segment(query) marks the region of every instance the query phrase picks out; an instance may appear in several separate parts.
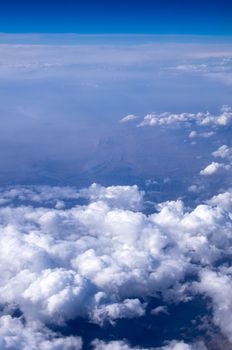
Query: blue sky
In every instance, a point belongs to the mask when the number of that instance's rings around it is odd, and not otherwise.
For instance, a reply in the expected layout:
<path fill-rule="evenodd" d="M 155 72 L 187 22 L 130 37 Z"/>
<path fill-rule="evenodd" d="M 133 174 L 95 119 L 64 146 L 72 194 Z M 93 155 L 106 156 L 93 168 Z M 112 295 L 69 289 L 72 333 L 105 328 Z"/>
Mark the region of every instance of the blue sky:
<path fill-rule="evenodd" d="M 223 35 L 232 35 L 232 2 L 229 0 L 191 0 L 187 1 L 173 0 L 139 0 L 114 1 L 100 0 L 96 1 L 72 0 L 60 0 L 56 1 L 48 0 L 33 1 L 25 0 L 20 1 L 12 0 L 1 2 L 0 9 L 0 32 L 21 33 L 30 33 L 35 32 L 46 33 L 63 33 L 67 32 L 82 33 L 121 33 L 164 34 Z"/>

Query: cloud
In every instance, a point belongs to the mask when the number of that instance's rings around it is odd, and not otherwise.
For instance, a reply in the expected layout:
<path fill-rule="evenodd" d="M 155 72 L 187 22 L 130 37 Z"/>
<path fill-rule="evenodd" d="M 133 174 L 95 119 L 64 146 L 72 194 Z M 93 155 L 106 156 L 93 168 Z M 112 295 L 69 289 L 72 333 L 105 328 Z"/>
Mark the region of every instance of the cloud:
<path fill-rule="evenodd" d="M 137 210 L 141 209 L 143 199 L 144 191 L 139 191 L 138 186 L 134 185 L 135 186 L 114 186 L 104 187 L 97 184 L 93 184 L 88 188 L 80 191 L 80 196 L 87 198 L 91 201 L 103 201 L 110 205 L 110 206 L 115 207 L 122 209 Z"/>
<path fill-rule="evenodd" d="M 232 165 L 232 150 L 226 145 L 221 145 L 217 150 L 212 153 L 212 156 L 216 158 L 221 158 L 228 162 L 227 163 L 223 163 L 213 162 L 200 171 L 200 174 L 203 175 L 207 176 L 212 175 L 219 172 L 221 170 L 230 170 Z"/>
<path fill-rule="evenodd" d="M 17 318 L 13 318 L 9 315 L 5 315 L 0 317 L 0 346 L 1 350 L 27 350 L 31 349 L 42 350 L 82 350 L 82 341 L 80 337 L 75 337 L 71 336 L 67 337 L 60 336 L 56 333 L 52 332 L 40 325 L 35 322 L 31 323 L 30 325 L 24 324 L 22 320 Z"/>
<path fill-rule="evenodd" d="M 203 270 L 200 275 L 201 279 L 197 286 L 197 290 L 204 293 L 212 299 L 213 303 L 214 319 L 214 323 L 219 326 L 222 331 L 228 338 L 232 343 L 232 316 L 231 312 L 232 306 L 231 287 L 232 289 L 231 269 L 224 267 L 221 272 L 212 271 L 208 269 Z"/>
<path fill-rule="evenodd" d="M 227 146 L 228 145 L 223 145 L 219 147 L 218 150 L 215 151 L 211 154 L 215 157 L 219 157 L 224 159 L 228 159 L 232 160 L 232 149 Z"/>
<path fill-rule="evenodd" d="M 120 120 L 121 123 L 125 123 L 138 119 L 138 117 L 132 114 L 131 114 L 129 115 L 128 115 L 124 117 Z"/>
<path fill-rule="evenodd" d="M 124 302 L 103 305 L 94 309 L 93 310 L 91 314 L 91 319 L 95 322 L 99 324 L 103 324 L 103 321 L 108 321 L 114 324 L 114 320 L 120 319 L 123 318 L 129 318 L 127 319 L 138 317 L 145 315 L 146 305 L 146 303 L 141 303 L 139 299 L 126 299 L 122 301 Z M 100 297 L 97 294 L 96 297 Z"/>
<path fill-rule="evenodd" d="M 189 138 L 194 138 L 198 135 L 196 131 L 191 131 L 189 134 Z"/>
<path fill-rule="evenodd" d="M 201 63 L 203 64 L 197 64 L 193 65 L 193 64 L 182 65 L 178 65 L 174 68 L 177 70 L 187 72 L 207 72 L 208 70 L 208 66 L 209 65 Z"/>
<path fill-rule="evenodd" d="M 218 173 L 219 170 L 228 170 L 230 169 L 230 165 L 226 165 L 222 163 L 214 162 L 213 162 L 207 166 L 202 170 L 200 171 L 200 175 L 209 176 Z"/>
<path fill-rule="evenodd" d="M 210 80 L 214 80 L 218 82 L 226 84 L 231 85 L 232 79 L 232 67 L 231 62 L 232 64 L 231 54 L 227 54 L 222 52 L 220 53 L 212 55 L 210 60 L 209 58 L 210 56 L 199 56 L 200 61 L 190 61 L 187 63 L 179 64 L 173 69 L 179 72 L 188 75 L 189 77 L 194 74 Z"/>
<path fill-rule="evenodd" d="M 214 196 L 209 200 L 206 202 L 210 205 L 215 206 L 219 206 L 223 208 L 225 210 L 230 213 L 230 212 L 232 209 L 232 190 L 230 189 L 229 188 L 226 192 L 222 193 L 219 194 Z"/>
<path fill-rule="evenodd" d="M 221 62 L 228 65 L 232 54 L 231 43 L 223 45 L 224 50 L 219 49 L 217 43 L 207 44 L 207 49 L 200 43 L 188 44 L 188 49 L 186 52 L 186 43 L 173 43 L 173 39 L 166 42 L 157 42 L 157 37 L 153 37 L 149 36 L 149 41 L 147 36 L 142 36 L 131 45 L 131 40 L 136 39 L 127 35 L 125 42 L 123 36 L 84 36 L 58 35 L 53 38 L 48 34 L 42 36 L 28 35 L 21 36 L 13 35 L 6 37 L 6 34 L 1 34 L 0 43 L 1 58 L 0 62 L 2 68 L 30 69 L 55 67 L 87 64 L 90 65 L 97 64 L 130 65 L 139 63 L 143 65 L 165 61 L 171 61 L 167 55 L 172 51 L 172 59 L 175 64 L 175 69 L 186 71 L 205 71 L 210 66 L 219 66 Z M 218 58 L 213 65 L 205 60 L 211 57 Z M 204 60 L 199 65 L 199 58 Z M 187 64 L 182 64 L 184 58 Z M 18 55 L 14 55 L 17 51 Z M 192 60 L 196 60 L 193 64 Z M 115 45 L 115 38 L 117 44 Z"/>
<path fill-rule="evenodd" d="M 188 188 L 188 191 L 194 193 L 198 193 L 204 190 L 204 186 L 203 185 L 199 185 L 193 184 L 194 185 L 190 185 Z"/>
<path fill-rule="evenodd" d="M 132 347 L 123 341 L 112 341 L 108 343 L 105 342 L 100 340 L 96 340 L 93 342 L 94 348 L 94 350 L 148 350 L 148 349 L 143 348 L 139 347 Z M 189 345 L 183 342 L 172 341 L 169 345 L 158 348 L 149 348 L 149 350 L 202 350 L 207 350 L 205 346 L 203 344 L 199 343 L 196 345 Z"/>
<path fill-rule="evenodd" d="M 198 137 L 208 138 L 213 136 L 214 134 L 215 136 L 215 132 L 212 131 L 208 132 L 204 132 L 200 133 L 195 131 L 191 131 L 189 134 L 189 138 L 192 139 Z"/>
<path fill-rule="evenodd" d="M 143 203 L 143 195 L 136 186 L 116 186 L 104 187 L 95 184 L 80 191 L 71 188 L 65 191 L 52 188 L 47 190 L 49 201 L 54 194 L 54 207 L 25 205 L 15 205 L 13 193 L 20 197 L 20 187 L 14 192 L 7 192 L 9 202 L 0 208 L 0 271 L 1 275 L 0 288 L 1 307 L 5 316 L 10 316 L 9 321 L 22 327 L 22 334 L 37 333 L 37 328 L 30 328 L 34 321 L 43 328 L 43 334 L 47 333 L 46 324 L 64 325 L 68 321 L 80 316 L 101 325 L 107 322 L 114 324 L 122 318 L 144 317 L 147 308 L 146 298 L 152 295 L 162 295 L 168 305 L 173 300 L 185 300 L 185 290 L 186 276 L 201 276 L 202 270 L 206 265 L 212 266 L 230 252 L 232 225 L 229 213 L 231 198 L 213 198 L 211 202 L 199 205 L 190 211 L 181 200 L 160 203 L 153 214 L 146 215 L 139 209 Z M 84 204 L 76 204 L 66 209 L 56 209 L 57 193 L 60 198 L 65 196 L 82 196 L 89 200 Z M 12 319 L 11 315 L 16 306 L 21 311 L 28 326 L 24 329 L 21 320 Z M 63 341 L 68 344 L 79 339 L 56 339 L 57 345 Z M 32 197 L 34 191 L 28 192 L 22 187 L 22 196 Z M 41 187 L 41 198 L 44 198 L 44 189 Z M 36 200 L 40 198 L 38 186 Z"/>
<path fill-rule="evenodd" d="M 30 186 L 24 187 L 20 186 L 8 187 L 9 188 L 4 187 L 0 188 L 1 199 L 5 203 L 13 201 L 26 202 L 33 202 L 37 204 L 54 204 L 60 201 L 65 200 L 76 200 L 80 198 L 80 195 L 78 191 L 75 187 L 65 186 L 61 187 L 55 186 L 49 186 L 43 185 L 45 186 Z"/>
<path fill-rule="evenodd" d="M 159 306 L 151 310 L 151 314 L 154 315 L 159 315 L 161 313 L 167 314 L 168 316 L 168 310 L 167 306 Z"/>
<path fill-rule="evenodd" d="M 163 288 L 164 283 L 167 287 L 183 277 L 187 263 L 183 257 L 178 257 L 175 248 L 170 256 L 161 253 L 166 244 L 167 239 L 143 213 L 135 211 L 141 205 L 142 195 L 136 186 L 116 187 L 104 188 L 93 184 L 90 188 L 81 190 L 79 195 L 89 198 L 91 203 L 65 210 L 42 207 L 35 208 L 31 206 L 1 207 L 0 212 L 2 227 L 0 255 L 2 279 L 0 286 L 1 303 L 10 305 L 17 304 L 28 320 L 38 319 L 42 322 L 62 323 L 78 316 L 90 317 L 94 321 L 100 323 L 106 320 L 113 321 L 118 318 L 127 317 L 138 317 L 144 314 L 145 305 L 131 296 L 144 296 L 154 288 Z M 51 189 L 50 193 L 66 195 L 65 191 Z M 25 199 L 25 192 L 31 199 L 32 193 L 22 188 L 22 198 Z M 20 187 L 16 192 L 10 191 L 11 197 L 13 193 L 20 197 Z M 148 272 L 153 265 L 156 266 L 156 273 Z M 105 298 L 98 298 L 101 292 L 105 293 Z M 40 200 L 37 192 L 36 201 Z M 41 198 L 44 190 L 42 187 Z M 16 261 L 13 256 L 18 256 Z"/>
<path fill-rule="evenodd" d="M 1 196 L 0 205 L 3 205 L 12 201 L 16 201 L 21 203 L 33 203 L 37 205 L 52 205 L 59 209 L 63 209 L 67 201 L 77 201 L 81 199 L 85 199 L 89 201 L 103 201 L 111 206 L 123 209 L 140 210 L 142 206 L 143 200 L 144 192 L 138 190 L 138 186 L 114 186 L 104 187 L 95 183 L 87 188 L 81 189 L 77 189 L 76 187 L 66 186 L 26 186 L 28 187 L 19 186 L 4 188 L 6 187 L 0 188 L 0 194 Z"/>
<path fill-rule="evenodd" d="M 194 123 L 200 126 L 226 126 L 230 124 L 232 117 L 232 109 L 228 106 L 222 106 L 220 115 L 214 115 L 208 112 L 188 113 L 173 114 L 173 113 L 166 112 L 159 114 L 150 114 L 144 117 L 143 121 L 138 125 L 139 127 L 148 126 L 154 126 L 165 125 L 189 123 L 193 124 Z"/>
<path fill-rule="evenodd" d="M 215 314 L 214 322 L 224 330 L 223 317 L 230 322 L 228 314 L 220 314 L 222 306 L 216 291 L 211 295 L 208 286 L 212 281 L 201 272 L 212 270 L 215 274 L 211 279 L 223 278 L 230 287 L 230 273 L 222 269 L 222 264 L 231 252 L 231 190 L 227 191 L 202 204 L 186 206 L 182 200 L 168 201 L 149 208 L 149 214 L 145 212 L 144 193 L 136 186 L 102 186 L 94 184 L 88 188 L 37 186 L 13 186 L 0 189 L 0 273 L 1 347 L 15 348 L 68 349 L 80 347 L 80 338 L 66 337 L 48 331 L 48 325 L 64 326 L 69 321 L 81 317 L 100 326 L 107 324 L 114 325 L 126 319 L 151 317 L 148 299 L 158 296 L 168 309 L 171 303 L 193 298 L 191 281 L 200 278 L 199 292 L 211 296 Z M 214 106 L 225 103 L 229 95 L 229 88 L 213 86 L 197 77 L 195 73 L 231 78 L 228 65 L 222 65 L 221 72 L 208 70 L 209 62 L 201 62 L 197 57 L 207 58 L 231 54 L 231 45 L 222 45 L 216 50 L 216 45 L 191 45 L 163 43 L 143 45 L 74 45 L 70 46 L 46 45 L 0 45 L 0 72 L 3 95 L 1 108 L 2 152 L 2 177 L 9 183 L 18 179 L 24 184 L 28 178 L 43 183 L 78 182 L 77 178 L 88 176 L 86 182 L 96 174 L 103 174 L 108 183 L 112 182 L 108 174 L 125 178 L 130 174 L 144 181 L 143 174 L 149 179 L 146 183 L 148 187 L 158 180 L 159 184 L 148 189 L 157 191 L 148 197 L 164 198 L 163 185 L 175 193 L 170 194 L 176 199 L 185 183 L 194 198 L 198 192 L 203 198 L 203 177 L 193 179 L 193 185 L 189 186 L 188 179 L 209 163 L 200 173 L 208 175 L 231 169 L 231 151 L 229 146 L 223 145 L 211 155 L 216 158 L 206 162 L 200 144 L 207 145 L 207 138 L 220 129 L 224 131 L 231 123 L 232 112 L 230 107 L 224 106 L 219 113 L 208 112 L 190 113 L 153 113 L 145 117 L 141 124 L 135 115 L 127 115 L 120 120 L 123 124 L 134 120 L 140 126 L 161 126 L 160 132 L 153 136 L 153 130 L 135 128 L 128 134 L 116 120 L 128 110 L 142 112 L 148 107 L 153 110 L 155 100 L 157 110 L 192 111 L 197 102 L 200 110 L 208 105 L 214 111 Z M 179 146 L 188 133 L 191 139 L 203 137 L 196 146 L 182 147 L 181 156 Z M 203 157 L 189 167 L 183 167 L 181 162 L 199 155 Z M 116 142 L 98 146 L 111 130 Z M 166 345 L 170 348 L 193 348 L 180 342 Z M 164 159 L 167 166 L 156 169 L 156 160 Z M 212 141 L 219 145 L 221 134 L 217 133 Z M 169 126 L 181 126 L 176 135 Z M 22 313 L 22 317 L 14 317 L 15 307 Z M 158 306 L 152 312 L 158 314 L 165 310 Z M 193 71 L 186 78 L 180 71 Z M 178 72 L 169 70 L 170 65 L 178 67 Z M 178 99 L 173 94 L 173 86 L 177 87 Z M 196 89 L 204 91 L 199 100 Z M 173 162 L 178 166 L 173 174 Z M 64 133 L 70 135 L 69 139 L 63 137 Z M 92 162 L 88 154 L 94 154 Z M 96 116 L 100 116 L 96 127 Z M 23 176 L 25 172 L 33 175 Z"/>

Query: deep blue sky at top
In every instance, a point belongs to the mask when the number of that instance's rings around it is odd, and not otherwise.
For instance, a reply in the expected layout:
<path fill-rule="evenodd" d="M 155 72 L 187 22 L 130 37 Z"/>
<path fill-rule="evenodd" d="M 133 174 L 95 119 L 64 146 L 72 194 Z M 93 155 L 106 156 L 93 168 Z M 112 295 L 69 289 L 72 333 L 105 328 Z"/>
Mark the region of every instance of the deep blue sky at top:
<path fill-rule="evenodd" d="M 103 34 L 110 33 L 172 34 L 215 35 L 232 35 L 232 0 L 0 0 L 0 32 L 11 33 L 62 33 Z"/>

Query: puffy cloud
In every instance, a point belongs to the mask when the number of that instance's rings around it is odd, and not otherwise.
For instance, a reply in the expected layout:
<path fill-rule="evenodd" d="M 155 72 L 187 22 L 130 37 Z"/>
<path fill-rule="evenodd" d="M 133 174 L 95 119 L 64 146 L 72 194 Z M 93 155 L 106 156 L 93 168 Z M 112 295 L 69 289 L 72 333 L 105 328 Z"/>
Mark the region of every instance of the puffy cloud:
<path fill-rule="evenodd" d="M 215 157 L 218 157 L 227 159 L 227 158 L 231 159 L 232 155 L 232 149 L 230 148 L 226 145 L 223 145 L 219 147 L 218 150 L 215 151 L 211 154 Z"/>
<path fill-rule="evenodd" d="M 202 170 L 200 172 L 201 175 L 206 175 L 206 176 L 215 174 L 216 173 L 220 170 L 227 170 L 231 169 L 232 163 L 232 150 L 226 145 L 221 145 L 217 150 L 212 153 L 212 156 L 216 158 L 221 158 L 225 160 L 226 162 L 227 163 L 223 163 L 213 162 L 207 166 Z"/>
<path fill-rule="evenodd" d="M 8 310 L 7 315 L 17 306 L 21 311 L 29 325 L 36 321 L 42 324 L 62 324 L 77 317 L 85 317 L 101 326 L 105 322 L 115 323 L 120 318 L 142 317 L 146 310 L 146 297 L 161 294 L 169 302 L 170 289 L 175 293 L 184 293 L 184 288 L 179 288 L 189 274 L 197 275 L 205 265 L 212 265 L 230 252 L 232 225 L 229 212 L 231 199 L 212 198 L 212 202 L 199 205 L 190 211 L 181 200 L 160 203 L 153 214 L 147 215 L 138 210 L 143 201 L 143 195 L 136 186 L 112 186 L 107 188 L 92 184 L 89 188 L 78 191 L 78 195 L 89 199 L 85 205 L 75 205 L 67 209 L 60 209 L 27 205 L 14 205 L 14 195 L 10 203 L 0 208 L 0 300 L 3 309 Z"/>
<path fill-rule="evenodd" d="M 78 350 L 82 349 L 82 341 L 80 337 L 72 337 L 74 336 L 64 337 L 58 336 L 58 334 L 50 331 L 42 326 L 34 322 L 29 325 L 23 323 L 21 319 L 17 318 L 13 318 L 9 315 L 5 315 L 0 317 L 0 346 L 1 350 L 68 350 Z"/>
<path fill-rule="evenodd" d="M 38 203 L 38 204 L 42 203 L 44 205 L 49 204 L 47 203 L 58 205 L 62 203 L 62 200 L 71 200 L 80 198 L 80 195 L 78 191 L 75 187 L 66 186 L 62 187 L 54 186 L 49 186 L 43 185 L 45 186 L 29 186 L 25 187 L 19 186 L 4 188 L 0 188 L 1 201 L 4 204 L 11 201 L 32 202 Z"/>
<path fill-rule="evenodd" d="M 201 292 L 212 298 L 213 302 L 214 320 L 215 324 L 219 326 L 222 331 L 228 338 L 232 343 L 232 316 L 231 312 L 232 306 L 232 298 L 231 294 L 232 284 L 232 272 L 230 268 L 229 269 L 223 268 L 221 272 L 217 272 L 207 269 L 201 272 L 201 280 L 197 285 L 197 289 Z"/>
<path fill-rule="evenodd" d="M 100 186 L 94 185 L 87 189 L 81 191 L 81 195 L 90 198 L 90 204 L 71 208 L 66 210 L 46 208 L 34 208 L 30 206 L 2 207 L 0 211 L 1 231 L 0 239 L 1 243 L 1 266 L 2 280 L 0 284 L 0 295 L 2 304 L 17 304 L 28 320 L 38 319 L 43 322 L 61 323 L 81 315 L 92 317 L 94 321 L 101 323 L 103 319 L 112 320 L 124 317 L 137 317 L 143 315 L 145 306 L 137 299 L 131 298 L 133 294 L 141 295 L 150 289 L 149 283 L 162 283 L 162 268 L 158 277 L 152 277 L 153 282 L 146 283 L 148 269 L 153 260 L 159 262 L 158 250 L 163 248 L 159 241 L 159 232 L 153 239 L 152 234 L 153 229 L 147 228 L 147 217 L 140 212 L 133 212 L 141 203 L 143 195 L 136 186 L 104 188 Z M 99 292 L 104 292 L 106 296 L 103 301 L 99 296 Z M 176 269 L 181 272 L 183 268 L 177 264 Z M 132 282 L 132 288 L 128 292 L 128 286 Z M 155 245 L 156 239 L 160 246 Z M 41 196 L 43 198 L 43 190 Z"/>
<path fill-rule="evenodd" d="M 139 299 L 126 299 L 122 301 L 124 302 L 103 305 L 93 310 L 91 315 L 91 319 L 97 323 L 100 324 L 104 321 L 109 321 L 113 324 L 115 319 L 116 320 L 122 318 L 131 318 L 143 316 L 145 314 L 146 304 L 147 303 L 141 303 Z"/>
<path fill-rule="evenodd" d="M 0 188 L 0 205 L 4 205 L 12 201 L 25 203 L 32 202 L 36 204 L 45 206 L 48 205 L 53 205 L 57 209 L 64 209 L 66 201 L 78 200 L 83 198 L 91 202 L 96 201 L 103 201 L 109 205 L 124 209 L 137 210 L 141 209 L 144 193 L 138 190 L 138 186 L 114 186 L 104 187 L 94 183 L 90 187 L 79 190 L 77 188 L 68 186 L 61 187 L 55 186 L 28 186 L 24 187 L 20 186 L 5 188 Z"/>
<path fill-rule="evenodd" d="M 216 173 L 220 170 L 228 170 L 230 169 L 230 165 L 229 164 L 225 165 L 226 164 L 216 162 L 212 162 L 202 170 L 200 172 L 201 175 L 208 176 L 212 175 Z"/>
<path fill-rule="evenodd" d="M 143 126 L 150 126 L 165 125 L 185 123 L 195 123 L 200 126 L 225 126 L 230 124 L 232 117 L 232 109 L 228 106 L 222 106 L 220 115 L 214 115 L 208 112 L 188 113 L 173 114 L 173 113 L 166 112 L 159 114 L 155 114 L 155 113 L 145 116 L 143 120 L 138 126 L 142 127 Z M 196 136 L 195 134 L 190 134 L 190 138 Z M 211 136 L 210 134 L 207 136 Z"/>
<path fill-rule="evenodd" d="M 80 191 L 80 196 L 88 198 L 91 201 L 97 201 L 101 200 L 107 203 L 111 206 L 114 206 L 118 208 L 125 209 L 133 210 L 140 209 L 143 201 L 143 197 L 144 193 L 138 190 L 138 186 L 134 185 L 135 186 L 114 186 L 104 187 L 97 184 L 93 184 L 88 188 Z"/>
<path fill-rule="evenodd" d="M 229 188 L 226 192 L 222 193 L 219 194 L 214 196 L 209 200 L 208 199 L 207 203 L 214 206 L 219 206 L 225 210 L 231 215 L 230 212 L 232 209 L 232 190 L 230 189 Z"/>

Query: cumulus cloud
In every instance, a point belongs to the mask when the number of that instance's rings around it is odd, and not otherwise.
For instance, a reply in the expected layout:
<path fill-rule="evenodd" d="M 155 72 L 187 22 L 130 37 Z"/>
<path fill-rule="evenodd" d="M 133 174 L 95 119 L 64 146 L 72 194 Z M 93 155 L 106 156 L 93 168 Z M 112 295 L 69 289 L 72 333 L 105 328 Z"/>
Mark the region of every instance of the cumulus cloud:
<path fill-rule="evenodd" d="M 230 164 L 226 165 L 222 163 L 214 162 L 212 162 L 202 170 L 200 172 L 201 175 L 208 176 L 212 175 L 216 173 L 220 170 L 229 170 L 230 168 Z"/>
<path fill-rule="evenodd" d="M 223 145 L 221 146 L 211 154 L 215 157 L 220 157 L 220 158 L 232 160 L 232 149 L 230 148 L 226 145 Z"/>
<path fill-rule="evenodd" d="M 4 188 L 0 188 L 0 206 L 13 201 L 25 203 L 33 202 L 38 205 L 52 205 L 59 209 L 63 209 L 66 201 L 83 199 L 83 198 L 89 201 L 103 201 L 118 208 L 124 209 L 137 210 L 141 209 L 144 193 L 138 190 L 138 186 L 114 186 L 104 187 L 95 183 L 87 188 L 78 190 L 77 188 L 68 186 L 61 187 L 55 186 L 28 186 L 24 187 L 20 186 Z"/>
<path fill-rule="evenodd" d="M 100 324 L 104 321 L 108 321 L 114 324 L 114 320 L 116 320 L 122 318 L 131 318 L 143 316 L 145 314 L 146 304 L 147 303 L 141 303 L 139 299 L 126 299 L 122 301 L 124 302 L 118 303 L 108 304 L 104 305 L 104 304 L 99 307 L 95 308 L 91 313 L 91 319 L 97 323 Z M 96 294 L 96 298 L 100 297 Z"/>
<path fill-rule="evenodd" d="M 82 350 L 82 341 L 80 337 L 72 337 L 74 336 L 64 337 L 60 336 L 56 333 L 52 332 L 40 325 L 34 322 L 29 325 L 25 325 L 21 319 L 17 318 L 13 318 L 9 315 L 5 315 L 0 317 L 0 346 L 1 350 L 33 350 L 31 349 L 40 350 Z"/>
<path fill-rule="evenodd" d="M 223 268 L 221 272 L 212 271 L 208 269 L 202 271 L 200 275 L 201 279 L 196 288 L 201 292 L 212 298 L 213 303 L 214 319 L 215 324 L 219 326 L 222 331 L 228 338 L 232 343 L 232 316 L 231 312 L 232 306 L 232 298 L 231 294 L 232 284 L 232 272 L 230 268 Z"/>
<path fill-rule="evenodd" d="M 137 210 L 141 209 L 143 198 L 144 193 L 137 188 L 139 187 L 135 185 L 133 186 L 114 186 L 104 187 L 97 184 L 93 184 L 88 188 L 80 191 L 80 196 L 87 198 L 91 201 L 103 201 L 111 206 L 116 207 L 122 209 Z"/>
<path fill-rule="evenodd" d="M 232 209 L 232 190 L 230 189 L 227 190 L 227 191 L 214 196 L 209 200 L 206 202 L 210 205 L 215 206 L 219 206 L 221 207 L 229 213 L 230 216 L 230 212 Z"/>
<path fill-rule="evenodd" d="M 225 162 L 223 163 L 213 162 L 200 171 L 200 174 L 203 175 L 209 176 L 214 174 L 221 170 L 230 170 L 232 165 L 232 150 L 226 145 L 222 145 L 215 151 L 212 154 L 213 157 L 218 158 L 224 159 Z"/>
<path fill-rule="evenodd" d="M 165 125 L 189 123 L 194 124 L 201 126 L 228 126 L 231 122 L 232 116 L 232 112 L 231 107 L 224 105 L 221 109 L 221 113 L 218 115 L 214 115 L 208 112 L 188 113 L 173 114 L 173 113 L 166 112 L 159 114 L 154 113 L 146 115 L 143 120 L 138 126 L 140 127 L 145 126 L 154 126 Z M 190 134 L 190 137 L 197 136 L 194 134 Z"/>
<path fill-rule="evenodd" d="M 125 318 L 144 317 L 146 310 L 146 297 L 160 294 L 170 303 L 170 291 L 182 294 L 185 300 L 184 290 L 178 287 L 185 282 L 186 276 L 199 274 L 206 265 L 212 266 L 230 252 L 232 225 L 229 209 L 228 198 L 223 200 L 213 198 L 211 202 L 199 205 L 190 211 L 181 200 L 160 203 L 153 214 L 146 215 L 140 210 L 143 200 L 143 195 L 136 186 L 119 186 L 103 187 L 95 184 L 78 192 L 78 196 L 89 198 L 86 204 L 76 204 L 67 209 L 42 206 L 36 207 L 24 204 L 14 205 L 14 195 L 9 203 L 0 208 L 0 298 L 2 310 L 8 310 L 4 316 L 10 316 L 13 309 L 20 309 L 27 324 L 31 325 L 36 321 L 43 325 L 50 324 L 62 325 L 77 317 L 84 317 L 100 325 L 106 322 L 115 323 L 118 319 Z M 69 338 L 55 342 L 67 341 L 67 344 L 80 340 Z M 38 332 L 26 327 L 21 333 Z M 18 324 L 19 320 L 10 318 L 9 321 Z M 17 187 L 17 196 L 20 196 L 20 187 Z"/>

